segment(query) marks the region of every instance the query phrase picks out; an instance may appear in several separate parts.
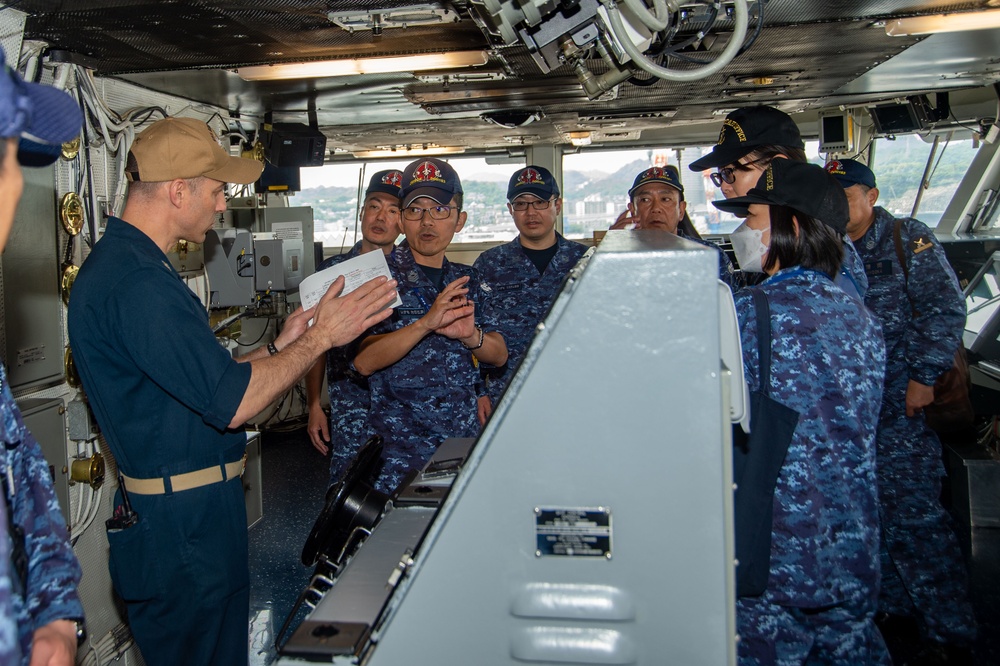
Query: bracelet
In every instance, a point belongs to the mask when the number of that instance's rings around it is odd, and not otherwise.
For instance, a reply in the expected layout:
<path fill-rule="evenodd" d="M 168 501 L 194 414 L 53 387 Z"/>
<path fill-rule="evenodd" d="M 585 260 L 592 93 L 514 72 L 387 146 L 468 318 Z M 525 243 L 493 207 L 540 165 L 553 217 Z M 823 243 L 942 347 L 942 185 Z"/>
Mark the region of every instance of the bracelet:
<path fill-rule="evenodd" d="M 479 332 L 479 341 L 477 345 L 471 347 L 466 345 L 462 343 L 464 347 L 468 350 L 473 351 L 478 349 L 483 346 L 484 338 L 484 331 L 482 328 L 476 327 Z"/>
<path fill-rule="evenodd" d="M 269 355 L 276 355 L 279 351 L 273 341 L 266 344 Z"/>

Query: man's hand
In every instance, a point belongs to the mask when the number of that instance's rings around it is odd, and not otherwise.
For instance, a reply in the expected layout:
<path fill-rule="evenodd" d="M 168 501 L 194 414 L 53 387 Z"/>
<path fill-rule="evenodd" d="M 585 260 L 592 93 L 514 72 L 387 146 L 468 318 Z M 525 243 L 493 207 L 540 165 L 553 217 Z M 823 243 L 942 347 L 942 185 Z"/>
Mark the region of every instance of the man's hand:
<path fill-rule="evenodd" d="M 475 304 L 471 301 L 466 301 L 464 305 L 450 311 L 448 315 L 453 315 L 454 319 L 447 324 L 437 328 L 434 332 L 445 337 L 462 341 L 468 346 L 475 346 L 478 341 L 478 332 L 475 325 Z M 476 340 L 470 344 L 463 341 L 473 337 Z"/>
<path fill-rule="evenodd" d="M 315 309 L 303 310 L 301 306 L 290 315 L 286 319 L 281 333 L 275 338 L 274 343 L 279 350 L 283 349 L 293 342 L 303 333 L 308 329 L 308 322 L 313 316 Z"/>
<path fill-rule="evenodd" d="M 77 648 L 76 624 L 69 620 L 55 620 L 37 629 L 33 632 L 30 666 L 74 666 Z"/>
<path fill-rule="evenodd" d="M 458 319 L 469 314 L 468 308 L 473 304 L 467 299 L 469 277 L 465 276 L 457 279 L 445 286 L 438 295 L 428 311 L 421 319 L 428 331 L 439 332 L 442 328 L 446 328 Z"/>
<path fill-rule="evenodd" d="M 627 209 L 621 213 L 609 229 L 610 230 L 632 229 L 637 228 L 638 223 L 636 219 L 632 217 L 630 210 Z"/>
<path fill-rule="evenodd" d="M 307 429 L 311 443 L 316 450 L 325 456 L 329 453 L 329 444 L 330 440 L 329 423 L 327 415 L 321 407 L 310 407 L 308 417 L 308 422 Z"/>
<path fill-rule="evenodd" d="M 913 417 L 922 413 L 924 408 L 933 402 L 934 398 L 934 391 L 933 386 L 924 385 L 911 379 L 908 383 L 905 400 L 906 416 Z"/>
<path fill-rule="evenodd" d="M 484 426 L 486 422 L 492 413 L 492 403 L 489 396 L 480 396 L 477 401 L 477 416 L 481 427 Z"/>
<path fill-rule="evenodd" d="M 339 276 L 317 304 L 313 315 L 314 327 L 324 335 L 326 348 L 344 346 L 357 338 L 367 329 L 390 316 L 393 311 L 388 307 L 396 298 L 396 281 L 378 277 L 365 283 L 349 294 L 340 297 L 344 284 L 344 276 Z"/>

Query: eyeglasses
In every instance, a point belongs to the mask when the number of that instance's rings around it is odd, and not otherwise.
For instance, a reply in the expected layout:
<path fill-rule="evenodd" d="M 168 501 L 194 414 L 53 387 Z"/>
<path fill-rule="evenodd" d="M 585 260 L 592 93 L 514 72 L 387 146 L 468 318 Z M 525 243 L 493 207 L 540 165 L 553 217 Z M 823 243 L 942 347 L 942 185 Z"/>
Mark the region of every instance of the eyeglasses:
<path fill-rule="evenodd" d="M 518 200 L 509 203 L 513 211 L 519 212 L 523 212 L 527 210 L 529 206 L 536 211 L 544 210 L 548 209 L 553 199 L 541 200 L 536 199 L 531 201 L 525 200 Z"/>
<path fill-rule="evenodd" d="M 769 162 L 769 158 L 760 158 L 743 164 L 737 163 L 736 167 L 725 167 L 721 168 L 716 172 L 710 174 L 710 178 L 713 184 L 717 187 L 721 187 L 722 183 L 733 184 L 735 181 L 735 173 L 737 170 L 742 171 L 749 171 L 751 167 L 762 162 Z"/>
<path fill-rule="evenodd" d="M 402 210 L 402 215 L 404 219 L 413 221 L 422 219 L 425 212 L 429 214 L 432 219 L 437 220 L 443 220 L 448 218 L 453 210 L 452 206 L 439 205 L 426 208 L 415 206 L 408 206 Z"/>

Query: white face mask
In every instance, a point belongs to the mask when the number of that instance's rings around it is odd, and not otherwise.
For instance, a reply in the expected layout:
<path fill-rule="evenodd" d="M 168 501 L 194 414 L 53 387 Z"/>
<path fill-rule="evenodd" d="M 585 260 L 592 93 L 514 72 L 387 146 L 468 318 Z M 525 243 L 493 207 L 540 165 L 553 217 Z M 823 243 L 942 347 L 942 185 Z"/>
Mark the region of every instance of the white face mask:
<path fill-rule="evenodd" d="M 759 273 L 763 272 L 762 264 L 764 256 L 767 254 L 769 247 L 762 242 L 763 232 L 769 230 L 769 226 L 764 230 L 749 228 L 744 221 L 740 226 L 730 233 L 730 239 L 740 268 L 745 272 L 754 272 Z"/>

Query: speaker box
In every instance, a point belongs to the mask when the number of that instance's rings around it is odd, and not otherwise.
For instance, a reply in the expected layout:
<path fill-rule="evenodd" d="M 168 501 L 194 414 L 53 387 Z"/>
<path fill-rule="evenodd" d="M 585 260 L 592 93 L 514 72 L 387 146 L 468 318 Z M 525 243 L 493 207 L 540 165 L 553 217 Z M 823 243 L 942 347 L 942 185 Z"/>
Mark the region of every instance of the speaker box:
<path fill-rule="evenodd" d="M 267 161 L 275 167 L 289 167 L 322 166 L 325 158 L 326 137 L 317 129 L 303 124 L 285 123 L 275 123 L 262 127 L 262 136 Z"/>

